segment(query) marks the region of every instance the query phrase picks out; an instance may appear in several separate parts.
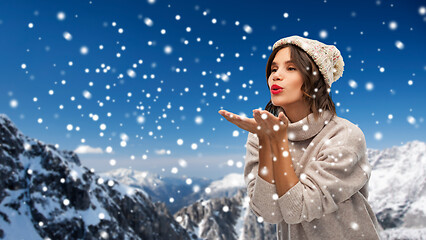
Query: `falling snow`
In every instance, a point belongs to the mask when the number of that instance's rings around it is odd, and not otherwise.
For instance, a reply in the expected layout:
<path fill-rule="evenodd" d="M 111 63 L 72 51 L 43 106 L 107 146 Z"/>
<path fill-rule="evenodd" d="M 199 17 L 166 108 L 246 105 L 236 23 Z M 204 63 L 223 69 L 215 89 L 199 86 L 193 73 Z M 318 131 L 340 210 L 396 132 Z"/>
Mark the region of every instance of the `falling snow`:
<path fill-rule="evenodd" d="M 90 4 L 90 8 L 101 15 L 92 15 L 87 23 L 85 8 L 56 8 L 51 14 L 40 5 L 37 14 L 28 15 L 20 26 L 10 25 L 11 19 L 0 17 L 0 31 L 5 26 L 12 26 L 17 37 L 27 40 L 21 47 L 11 42 L 6 46 L 14 49 L 12 62 L 16 75 L 5 75 L 6 83 L 1 86 L 5 90 L 4 111 L 22 122 L 22 126 L 47 135 L 63 148 L 83 150 L 80 156 L 83 162 L 90 158 L 100 159 L 97 168 L 107 169 L 120 166 L 140 168 L 166 165 L 164 161 L 170 161 L 163 173 L 179 176 L 189 173 L 202 174 L 201 168 L 214 172 L 221 163 L 213 161 L 205 163 L 210 155 L 223 154 L 222 162 L 228 171 L 240 172 L 245 165 L 243 155 L 238 159 L 227 155 L 242 155 L 247 133 L 217 114 L 218 109 L 225 109 L 245 118 L 252 118 L 251 109 L 263 109 L 270 99 L 265 79 L 265 67 L 274 42 L 289 33 L 323 41 L 338 48 L 345 62 L 345 71 L 341 79 L 329 90 L 336 104 L 337 115 L 357 122 L 371 145 L 394 142 L 389 131 L 401 131 L 400 126 L 407 127 L 406 132 L 423 127 L 424 111 L 415 105 L 419 102 L 426 67 L 420 60 L 412 58 L 418 65 L 400 65 L 390 57 L 412 56 L 420 41 L 410 41 L 422 35 L 422 26 L 415 22 L 425 23 L 426 8 L 417 4 L 405 20 L 399 15 L 386 16 L 381 12 L 387 3 L 379 1 L 369 6 L 379 14 L 374 19 L 361 9 L 351 9 L 345 13 L 347 22 L 315 20 L 315 24 L 311 25 L 312 17 L 284 6 L 267 16 L 269 20 L 250 21 L 244 16 L 222 14 L 209 8 L 208 4 L 196 11 L 193 5 L 183 9 L 172 3 L 155 14 L 148 9 L 161 8 L 159 1 L 146 0 L 131 14 L 117 7 L 114 15 L 102 15 L 102 6 L 111 7 L 110 3 Z M 384 34 L 380 40 L 374 40 L 374 33 Z M 68 199 L 60 199 L 65 207 L 70 203 Z M 288 132 L 289 140 L 295 139 L 295 133 Z M 99 213 L 99 219 L 109 219 L 104 213 Z M 353 222 L 350 227 L 358 231 L 358 224 Z M 323 3 L 324 12 L 332 2 Z M 310 125 L 303 125 L 302 130 L 309 131 Z M 170 203 L 178 201 L 176 197 L 167 199 Z M 186 183 L 191 186 L 192 180 L 187 177 Z M 261 118 L 266 120 L 269 116 L 262 113 Z M 87 156 L 89 151 L 100 155 Z M 279 125 L 273 125 L 273 130 L 278 131 Z M 290 153 L 285 151 L 282 155 L 287 158 Z M 377 113 L 373 116 L 369 116 L 370 110 Z M 231 210 L 223 207 L 224 213 Z M 383 100 L 376 101 L 378 95 Z M 7 96 L 9 90 L 14 94 Z"/>
<path fill-rule="evenodd" d="M 66 16 L 67 15 L 63 12 L 58 12 L 57 14 L 57 18 L 60 22 L 61 21 L 65 20 Z"/>
<path fill-rule="evenodd" d="M 72 40 L 72 36 L 69 32 L 65 32 L 64 31 L 63 36 L 66 40 L 71 41 Z"/>

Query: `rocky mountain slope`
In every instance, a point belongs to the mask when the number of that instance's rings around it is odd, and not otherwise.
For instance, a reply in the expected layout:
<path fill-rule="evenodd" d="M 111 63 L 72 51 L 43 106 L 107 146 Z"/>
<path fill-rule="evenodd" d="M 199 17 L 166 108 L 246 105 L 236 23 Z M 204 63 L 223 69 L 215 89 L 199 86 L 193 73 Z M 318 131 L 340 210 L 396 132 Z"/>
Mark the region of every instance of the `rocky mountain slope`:
<path fill-rule="evenodd" d="M 103 178 L 81 165 L 78 157 L 74 152 L 57 150 L 54 146 L 25 136 L 19 131 L 6 115 L 0 115 L 0 238 L 11 239 L 157 239 L 192 239 L 186 230 L 175 221 L 163 203 L 154 204 L 147 193 L 142 190 L 126 186 L 112 179 Z"/>
<path fill-rule="evenodd" d="M 202 198 L 204 191 L 200 191 L 206 189 L 212 181 L 210 179 L 196 178 L 190 178 L 190 184 L 185 181 L 189 178 L 179 177 L 163 177 L 157 174 L 150 173 L 146 171 L 140 171 L 129 169 L 120 168 L 104 173 L 100 173 L 100 176 L 111 178 L 113 178 L 119 182 L 137 189 L 141 189 L 149 195 L 154 202 L 161 202 L 165 203 L 169 211 L 173 214 L 183 207 L 187 206 L 190 203 Z"/>

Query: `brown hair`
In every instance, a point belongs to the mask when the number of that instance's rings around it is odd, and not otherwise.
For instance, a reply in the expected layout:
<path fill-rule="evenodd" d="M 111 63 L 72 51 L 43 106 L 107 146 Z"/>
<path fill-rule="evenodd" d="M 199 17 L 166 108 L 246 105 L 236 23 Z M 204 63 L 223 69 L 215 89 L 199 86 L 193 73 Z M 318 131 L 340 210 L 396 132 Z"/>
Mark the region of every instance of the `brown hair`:
<path fill-rule="evenodd" d="M 286 47 L 290 48 L 291 59 L 295 64 L 297 68 L 301 73 L 304 81 L 301 89 L 303 93 L 303 100 L 307 102 L 311 113 L 313 113 L 316 120 L 319 116 L 319 109 L 326 110 L 330 110 L 335 116 L 336 114 L 335 106 L 330 95 L 329 96 L 330 89 L 326 83 L 323 76 L 320 72 L 318 67 L 312 59 L 304 50 L 297 46 L 292 44 L 284 44 L 274 49 L 274 50 L 269 57 L 266 68 L 266 78 L 268 89 L 269 89 L 268 79 L 271 74 L 271 65 L 278 51 Z M 280 106 L 273 105 L 271 99 L 266 106 L 265 109 L 277 117 Z"/>

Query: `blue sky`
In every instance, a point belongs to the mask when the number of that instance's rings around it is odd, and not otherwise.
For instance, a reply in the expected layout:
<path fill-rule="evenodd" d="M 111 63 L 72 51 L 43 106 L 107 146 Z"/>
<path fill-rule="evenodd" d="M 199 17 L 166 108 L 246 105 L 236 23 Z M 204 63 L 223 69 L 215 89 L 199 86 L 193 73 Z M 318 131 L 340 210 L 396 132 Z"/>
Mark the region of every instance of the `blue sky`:
<path fill-rule="evenodd" d="M 122 167 L 159 173 L 165 175 L 218 178 L 230 172 L 242 173 L 243 169 L 247 132 L 226 121 L 216 112 L 222 108 L 240 114 L 251 115 L 252 109 L 264 107 L 270 99 L 265 77 L 265 68 L 273 43 L 283 37 L 298 35 L 335 45 L 341 51 L 345 64 L 344 76 L 332 85 L 331 96 L 337 107 L 337 115 L 358 125 L 365 134 L 368 148 L 383 149 L 401 145 L 413 140 L 426 141 L 424 121 L 426 110 L 422 103 L 426 102 L 425 62 L 426 18 L 424 1 L 196 1 L 96 1 L 0 1 L 0 92 L 0 112 L 8 115 L 24 134 L 50 144 L 58 144 L 60 149 L 77 150 L 83 164 L 100 172 Z"/>

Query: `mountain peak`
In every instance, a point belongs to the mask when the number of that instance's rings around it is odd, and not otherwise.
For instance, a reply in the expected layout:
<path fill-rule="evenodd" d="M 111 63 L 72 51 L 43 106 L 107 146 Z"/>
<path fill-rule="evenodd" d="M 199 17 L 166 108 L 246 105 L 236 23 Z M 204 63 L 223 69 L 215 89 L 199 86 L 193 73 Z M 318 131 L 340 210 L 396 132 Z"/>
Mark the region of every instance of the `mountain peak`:
<path fill-rule="evenodd" d="M 0 187 L 0 238 L 13 239 L 34 239 L 39 238 L 62 239 L 99 239 L 108 236 L 112 239 L 139 239 L 143 237 L 149 239 L 190 239 L 188 234 L 161 205 L 155 205 L 143 191 L 121 184 L 113 179 L 103 178 L 81 165 L 77 155 L 72 151 L 60 151 L 53 146 L 23 135 L 6 115 L 0 114 L 0 174 L 3 178 Z M 25 231 L 20 230 L 25 223 Z"/>

